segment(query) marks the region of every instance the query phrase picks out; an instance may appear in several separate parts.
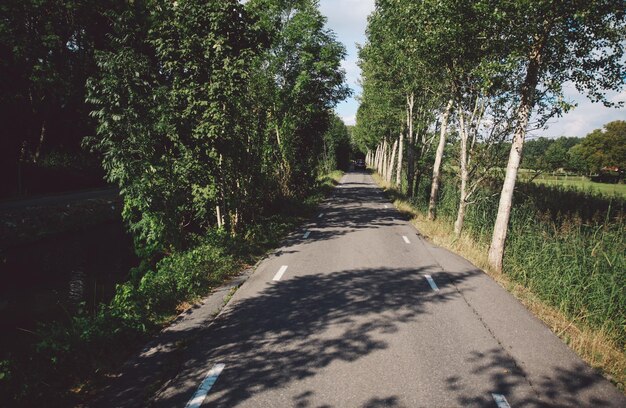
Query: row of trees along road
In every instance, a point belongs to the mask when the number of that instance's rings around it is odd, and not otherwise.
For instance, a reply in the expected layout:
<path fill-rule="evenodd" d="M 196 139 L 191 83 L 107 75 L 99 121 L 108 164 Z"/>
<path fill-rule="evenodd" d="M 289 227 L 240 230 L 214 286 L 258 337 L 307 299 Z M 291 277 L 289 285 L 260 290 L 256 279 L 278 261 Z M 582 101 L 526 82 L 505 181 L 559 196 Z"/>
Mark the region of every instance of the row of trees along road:
<path fill-rule="evenodd" d="M 604 95 L 607 90 L 623 89 L 625 74 L 623 61 L 625 32 L 623 1 L 613 0 L 587 1 L 531 0 L 525 1 L 481 0 L 470 2 L 427 0 L 416 2 L 409 0 L 378 0 L 368 21 L 367 40 L 359 54 L 363 78 L 363 91 L 354 134 L 361 149 L 366 152 L 369 163 L 412 197 L 432 166 L 429 218 L 435 218 L 442 159 L 449 133 L 458 137 L 458 174 L 460 193 L 455 231 L 458 235 L 462 230 L 466 209 L 475 193 L 494 173 L 495 168 L 506 166 L 488 260 L 496 270 L 501 270 L 504 248 L 514 189 L 528 128 L 544 126 L 548 119 L 574 107 L 563 99 L 563 85 L 569 81 L 593 100 L 613 105 Z M 510 146 L 507 164 L 501 163 L 502 149 Z"/>
<path fill-rule="evenodd" d="M 143 254 L 170 253 L 187 247 L 190 237 L 214 226 L 235 233 L 272 207 L 281 198 L 300 198 L 309 192 L 322 162 L 328 163 L 328 148 L 324 151 L 324 134 L 333 119 L 332 108 L 349 94 L 340 62 L 346 51 L 326 27 L 316 0 L 251 0 L 244 3 L 234 0 L 206 1 L 123 0 L 58 2 L 44 1 L 4 1 L 0 7 L 0 71 L 2 78 L 0 104 L 6 137 L 2 136 L 3 165 L 9 173 L 18 161 L 37 161 L 42 145 L 80 144 L 101 155 L 108 180 L 120 186 L 124 201 L 123 213 Z M 75 124 L 71 135 L 62 136 L 72 127 L 66 124 Z M 58 125 L 58 116 L 68 123 Z"/>

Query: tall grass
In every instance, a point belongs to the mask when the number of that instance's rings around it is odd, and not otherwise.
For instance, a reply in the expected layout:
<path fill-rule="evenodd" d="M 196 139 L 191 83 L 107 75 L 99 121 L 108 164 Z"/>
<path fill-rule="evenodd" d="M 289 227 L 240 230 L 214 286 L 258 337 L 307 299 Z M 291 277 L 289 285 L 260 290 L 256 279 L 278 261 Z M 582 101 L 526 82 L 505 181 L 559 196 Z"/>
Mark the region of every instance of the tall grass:
<path fill-rule="evenodd" d="M 572 320 L 602 331 L 608 335 L 623 351 L 626 346 L 626 236 L 625 219 L 626 199 L 614 196 L 604 196 L 562 187 L 520 183 L 515 194 L 515 202 L 511 215 L 504 260 L 506 273 L 513 280 L 528 288 L 547 304 L 556 308 Z M 477 242 L 489 244 L 498 205 L 498 184 L 495 180 L 492 185 L 485 185 L 475 198 L 475 202 L 469 206 L 466 221 L 466 230 Z M 438 216 L 449 222 L 453 221 L 457 210 L 459 195 L 458 187 L 452 178 L 448 177 L 442 184 L 438 206 Z M 424 213 L 427 209 L 428 186 L 423 186 L 411 203 Z"/>

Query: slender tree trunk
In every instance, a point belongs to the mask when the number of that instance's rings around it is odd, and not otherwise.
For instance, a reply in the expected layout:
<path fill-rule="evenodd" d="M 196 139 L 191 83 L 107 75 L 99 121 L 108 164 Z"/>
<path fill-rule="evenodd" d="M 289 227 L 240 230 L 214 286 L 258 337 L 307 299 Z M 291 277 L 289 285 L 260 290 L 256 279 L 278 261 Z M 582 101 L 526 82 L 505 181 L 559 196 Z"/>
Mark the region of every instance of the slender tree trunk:
<path fill-rule="evenodd" d="M 380 155 L 380 145 L 379 145 L 377 146 L 376 147 L 376 156 L 374 156 L 374 168 L 378 174 L 378 162 Z"/>
<path fill-rule="evenodd" d="M 388 167 L 387 177 L 386 182 L 391 183 L 393 175 L 393 169 L 395 162 L 396 155 L 398 144 L 398 140 L 396 140 L 393 145 L 392 148 L 392 152 L 390 161 Z"/>
<path fill-rule="evenodd" d="M 39 159 L 41 151 L 43 145 L 45 140 L 46 130 L 46 121 L 44 120 L 43 119 L 40 130 L 40 135 L 39 139 L 34 155 L 33 159 L 33 163 L 37 163 Z"/>
<path fill-rule="evenodd" d="M 527 71 L 526 76 L 521 92 L 521 99 L 517 114 L 517 120 L 516 129 L 511 148 L 504 182 L 501 193 L 498 210 L 488 257 L 489 264 L 497 271 L 502 271 L 503 257 L 514 190 L 518 171 L 521 160 L 527 125 L 534 105 L 535 92 L 538 81 L 538 75 L 542 57 L 541 53 L 547 34 L 532 51 Z"/>
<path fill-rule="evenodd" d="M 440 137 L 436 153 L 435 162 L 434 161 L 431 189 L 428 212 L 428 218 L 433 221 L 436 217 L 436 208 L 440 177 L 440 168 L 445 147 L 447 127 L 448 119 L 452 108 L 453 100 L 450 99 L 442 116 L 441 122 Z"/>
<path fill-rule="evenodd" d="M 383 158 L 381 161 L 382 167 L 380 170 L 380 175 L 382 176 L 383 180 L 387 180 L 387 163 L 388 157 L 387 159 L 388 154 L 387 149 L 388 151 L 387 144 L 387 139 L 383 139 Z"/>
<path fill-rule="evenodd" d="M 409 95 L 407 95 L 407 117 L 408 139 L 408 146 L 407 157 L 408 161 L 407 166 L 407 195 L 412 198 L 413 195 L 413 183 L 415 174 L 414 173 L 414 160 L 413 129 L 413 118 L 414 98 L 414 94 L 412 93 Z"/>
<path fill-rule="evenodd" d="M 219 205 L 216 205 L 216 216 L 218 229 L 221 229 L 223 225 L 223 220 L 221 212 L 220 207 Z"/>
<path fill-rule="evenodd" d="M 401 130 L 399 135 L 398 152 L 398 158 L 396 174 L 396 185 L 399 189 L 401 188 L 401 184 L 403 157 L 403 144 L 404 134 L 402 130 Z"/>
<path fill-rule="evenodd" d="M 467 165 L 467 153 L 468 129 L 466 126 L 464 118 L 464 112 L 460 111 L 459 117 L 460 123 L 460 176 L 461 180 L 460 197 L 457 218 L 454 225 L 454 229 L 455 235 L 459 236 L 461 234 L 463 227 L 466 208 L 468 172 Z"/>

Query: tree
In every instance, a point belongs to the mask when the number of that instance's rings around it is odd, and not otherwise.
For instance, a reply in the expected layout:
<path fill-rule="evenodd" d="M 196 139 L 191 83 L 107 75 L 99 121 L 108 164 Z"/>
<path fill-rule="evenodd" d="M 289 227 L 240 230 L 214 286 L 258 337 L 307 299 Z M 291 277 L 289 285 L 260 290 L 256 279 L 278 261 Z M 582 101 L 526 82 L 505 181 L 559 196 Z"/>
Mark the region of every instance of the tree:
<path fill-rule="evenodd" d="M 326 19 L 318 10 L 318 2 L 314 0 L 287 1 L 283 0 L 253 0 L 246 4 L 247 8 L 257 16 L 265 30 L 272 33 L 270 45 L 259 61 L 256 74 L 258 83 L 259 108 L 264 111 L 268 134 L 266 140 L 272 144 L 268 151 L 280 165 L 273 168 L 273 178 L 278 180 L 283 196 L 301 196 L 306 193 L 316 176 L 315 171 L 323 143 L 323 135 L 331 121 L 331 111 L 338 101 L 345 99 L 351 92 L 345 85 L 345 73 L 340 67 L 345 51 L 344 46 L 335 39 L 334 33 L 324 27 Z"/>
<path fill-rule="evenodd" d="M 0 139 L 0 173 L 8 179 L 0 184 L 0 194 L 14 193 L 19 170 L 22 166 L 37 163 L 48 152 L 58 149 L 73 153 L 79 152 L 82 138 L 93 131 L 94 125 L 88 114 L 89 109 L 85 103 L 85 82 L 96 70 L 94 50 L 107 48 L 106 36 L 111 32 L 111 24 L 107 14 L 122 10 L 125 6 L 124 2 L 116 0 L 76 0 L 60 2 L 52 0 L 8 0 L 0 3 L 0 94 L 0 120 L 3 124 L 2 135 Z"/>
<path fill-rule="evenodd" d="M 243 4 L 236 0 L 206 2 L 197 0 L 178 1 L 146 0 L 134 2 L 125 12 L 111 16 L 115 21 L 111 50 L 98 53 L 99 72 L 90 82 L 89 101 L 94 107 L 93 115 L 98 121 L 97 135 L 86 142 L 89 146 L 103 154 L 108 180 L 119 184 L 124 200 L 123 215 L 135 237 L 138 251 L 148 258 L 186 249 L 195 242 L 198 235 L 215 228 L 236 234 L 284 197 L 301 196 L 313 185 L 322 153 L 323 137 L 332 119 L 331 108 L 348 94 L 340 64 L 344 49 L 324 27 L 324 19 L 313 0 L 294 2 L 274 0 L 254 0 Z M 347 133 L 339 140 L 333 140 L 335 153 L 347 144 Z"/>
<path fill-rule="evenodd" d="M 527 128 L 531 114 L 535 112 L 543 123 L 550 117 L 568 108 L 562 102 L 562 85 L 568 80 L 572 81 L 580 91 L 585 91 L 591 99 L 609 104 L 604 95 L 604 90 L 620 90 L 624 83 L 624 68 L 622 62 L 624 51 L 624 13 L 623 2 L 614 0 L 556 2 L 558 1 L 530 1 L 500 2 L 499 16 L 505 24 L 500 26 L 501 35 L 497 38 L 504 39 L 509 45 L 508 62 L 517 67 L 523 79 L 516 91 L 519 96 L 519 103 L 517 108 L 515 130 L 504 180 L 489 255 L 489 263 L 497 270 L 502 270 L 502 262 L 514 190 Z M 510 21 L 527 21 L 532 22 L 521 27 L 510 23 Z"/>
<path fill-rule="evenodd" d="M 136 239 L 138 251 L 147 256 L 185 248 L 192 232 L 200 232 L 213 225 L 228 224 L 238 216 L 238 195 L 245 190 L 238 188 L 238 165 L 245 162 L 246 149 L 238 132 L 237 124 L 251 62 L 259 52 L 263 43 L 252 18 L 237 1 L 205 2 L 188 0 L 183 2 L 136 2 L 134 8 L 117 16 L 112 51 L 98 53 L 99 75 L 90 81 L 89 102 L 96 106 L 93 114 L 98 120 L 98 136 L 88 141 L 89 146 L 103 153 L 105 166 L 109 180 L 117 183 L 124 198 L 123 215 Z"/>
<path fill-rule="evenodd" d="M 614 121 L 604 125 L 604 130 L 597 129 L 587 135 L 573 152 L 579 156 L 586 164 L 587 168 L 592 172 L 597 173 L 604 167 L 616 167 L 620 169 L 626 169 L 626 121 Z"/>
<path fill-rule="evenodd" d="M 325 173 L 329 172 L 335 169 L 348 170 L 351 149 L 350 138 L 347 127 L 344 123 L 336 114 L 331 117 L 331 123 L 328 129 L 323 136 L 323 148 L 322 157 L 320 160 L 320 170 Z"/>

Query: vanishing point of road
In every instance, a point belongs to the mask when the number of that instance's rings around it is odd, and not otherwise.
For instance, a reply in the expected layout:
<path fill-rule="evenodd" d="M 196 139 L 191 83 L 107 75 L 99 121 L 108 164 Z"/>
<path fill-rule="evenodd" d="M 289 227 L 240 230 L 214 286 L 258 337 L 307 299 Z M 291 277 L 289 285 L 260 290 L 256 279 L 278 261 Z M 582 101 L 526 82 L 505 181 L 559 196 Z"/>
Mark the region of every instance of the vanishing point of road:
<path fill-rule="evenodd" d="M 538 319 L 493 280 L 464 259 L 427 241 L 388 201 L 367 172 L 347 172 L 331 196 L 320 206 L 319 213 L 286 241 L 284 245 L 259 264 L 252 276 L 240 287 L 218 316 L 194 337 L 172 379 L 157 394 L 151 404 L 156 407 L 500 407 L 570 406 L 575 407 L 626 407 L 626 397 L 582 361 Z"/>

